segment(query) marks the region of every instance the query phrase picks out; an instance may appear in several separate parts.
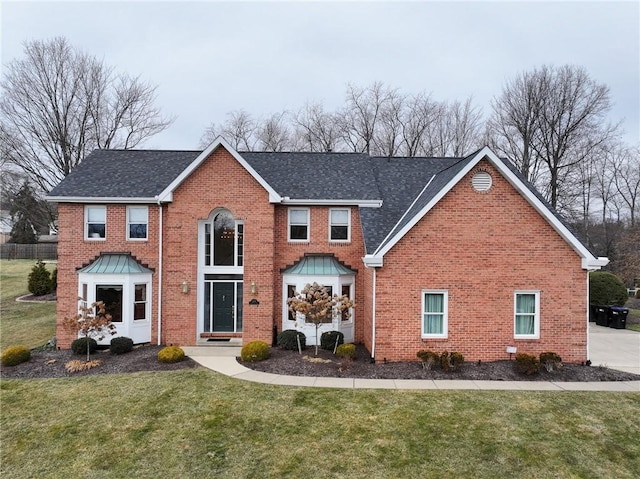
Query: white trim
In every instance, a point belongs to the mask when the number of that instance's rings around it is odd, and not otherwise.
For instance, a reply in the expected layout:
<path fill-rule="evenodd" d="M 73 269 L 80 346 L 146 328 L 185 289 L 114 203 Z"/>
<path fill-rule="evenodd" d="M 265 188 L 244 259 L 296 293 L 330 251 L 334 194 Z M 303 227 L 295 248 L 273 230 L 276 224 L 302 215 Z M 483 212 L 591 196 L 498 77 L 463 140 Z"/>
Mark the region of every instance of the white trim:
<path fill-rule="evenodd" d="M 148 241 L 149 235 L 149 212 L 148 205 L 128 205 L 126 208 L 126 241 L 143 242 Z M 130 210 L 134 208 L 137 209 L 144 209 L 146 212 L 146 222 L 144 223 L 146 226 L 146 236 L 143 238 L 130 238 L 130 227 L 131 223 L 130 218 Z M 143 224 L 141 223 L 133 223 L 136 224 Z"/>
<path fill-rule="evenodd" d="M 84 210 L 84 241 L 106 241 L 107 231 L 107 205 L 85 205 Z M 104 212 L 104 226 L 105 230 L 104 237 L 89 237 L 88 228 L 89 230 L 89 219 L 88 215 L 89 209 L 91 209 L 102 208 Z M 99 222 L 94 224 L 100 224 Z"/>
<path fill-rule="evenodd" d="M 265 179 L 260 176 L 239 153 L 232 148 L 220 135 L 215 140 L 192 161 L 190 165 L 181 172 L 158 196 L 160 201 L 172 201 L 173 197 L 173 193 L 177 187 L 181 185 L 205 159 L 209 157 L 217 148 L 222 147 L 231 154 L 269 194 L 269 202 L 274 203 L 278 203 L 282 202 L 281 196 L 267 183 Z"/>
<path fill-rule="evenodd" d="M 45 200 L 50 202 L 59 203 L 72 203 L 95 204 L 152 204 L 157 203 L 158 199 L 157 197 L 93 197 L 71 196 L 46 196 Z"/>
<path fill-rule="evenodd" d="M 421 292 L 421 313 L 420 317 L 421 323 L 421 338 L 426 339 L 448 339 L 448 290 L 439 290 L 423 289 Z M 424 320 L 426 304 L 425 299 L 427 294 L 439 295 L 443 295 L 442 329 L 442 333 L 425 333 L 425 325 Z"/>
<path fill-rule="evenodd" d="M 321 199 L 292 199 L 288 197 L 284 197 L 281 201 L 282 205 L 317 206 L 350 206 L 369 207 L 378 208 L 382 206 L 383 200 L 360 200 L 356 199 L 352 200 L 343 200 Z"/>
<path fill-rule="evenodd" d="M 310 241 L 311 229 L 310 208 L 303 208 L 289 207 L 287 211 L 287 241 L 291 243 L 309 243 Z M 306 211 L 307 219 L 307 224 L 306 222 L 307 230 L 307 237 L 304 239 L 291 239 L 291 212 L 295 210 L 296 211 Z M 303 224 L 295 224 L 300 226 Z"/>
<path fill-rule="evenodd" d="M 371 255 L 366 255 L 370 265 L 374 263 L 373 258 L 380 258 L 380 263 L 385 254 L 403 238 L 410 229 L 414 226 L 463 178 L 481 161 L 486 158 L 503 176 L 548 223 L 572 248 L 582 259 L 582 269 L 598 269 L 608 263 L 608 258 L 596 258 L 568 229 L 535 195 L 488 147 L 484 147 L 462 169 L 421 211 L 412 218 L 410 222 L 394 235 L 392 239 L 387 243 L 382 242 L 380 247 Z"/>
<path fill-rule="evenodd" d="M 343 244 L 351 242 L 351 208 L 329 208 L 328 217 L 328 239 L 330 243 L 343 243 Z M 332 233 L 332 227 L 333 225 L 331 215 L 333 211 L 347 211 L 347 221 L 346 225 L 347 229 L 347 239 L 332 239 L 331 235 Z M 346 226 L 344 225 L 337 225 L 335 226 Z"/>
<path fill-rule="evenodd" d="M 515 290 L 513 297 L 513 313 L 514 311 L 513 329 L 514 339 L 540 339 L 540 320 L 541 316 L 540 311 L 540 290 Z M 534 334 L 516 334 L 517 295 L 528 295 L 534 294 L 535 298 L 534 327 Z"/>
<path fill-rule="evenodd" d="M 376 267 L 372 268 L 373 272 L 372 285 L 372 345 L 371 356 L 375 361 L 376 337 L 376 287 L 377 289 L 376 280 Z"/>
<path fill-rule="evenodd" d="M 162 296 L 163 288 L 162 290 L 163 268 L 163 207 L 159 200 L 158 202 L 158 210 L 159 214 L 158 229 L 159 233 L 158 238 L 158 291 L 157 314 L 157 345 L 161 345 L 162 331 L 162 324 L 161 320 L 162 316 Z"/>

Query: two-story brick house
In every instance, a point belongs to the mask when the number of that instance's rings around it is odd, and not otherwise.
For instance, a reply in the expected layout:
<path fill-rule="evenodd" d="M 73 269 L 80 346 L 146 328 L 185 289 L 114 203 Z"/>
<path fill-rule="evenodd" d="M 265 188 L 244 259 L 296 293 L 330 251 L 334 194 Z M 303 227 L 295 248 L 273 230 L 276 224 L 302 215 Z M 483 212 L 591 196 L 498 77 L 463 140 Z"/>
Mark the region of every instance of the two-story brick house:
<path fill-rule="evenodd" d="M 505 359 L 508 345 L 534 354 L 548 349 L 573 362 L 587 360 L 587 273 L 608 263 L 590 252 L 511 165 L 486 148 L 464 158 L 378 158 L 356 153 L 294 153 L 236 152 L 221 137 L 203 151 L 98 150 L 90 154 L 48 197 L 59 204 L 58 322 L 77 312 L 79 302 L 105 301 L 121 334 L 141 343 L 193 345 L 228 339 L 245 342 L 257 339 L 271 342 L 273 331 L 296 328 L 306 333 L 310 344 L 316 343 L 315 330 L 287 310 L 286 299 L 313 281 L 353 298 L 357 306 L 349 318 L 338 316 L 321 330 L 341 329 L 347 341 L 362 342 L 377 360 L 413 360 L 418 349 L 461 351 L 468 360 Z M 59 326 L 58 345 L 67 348 L 74 337 Z"/>

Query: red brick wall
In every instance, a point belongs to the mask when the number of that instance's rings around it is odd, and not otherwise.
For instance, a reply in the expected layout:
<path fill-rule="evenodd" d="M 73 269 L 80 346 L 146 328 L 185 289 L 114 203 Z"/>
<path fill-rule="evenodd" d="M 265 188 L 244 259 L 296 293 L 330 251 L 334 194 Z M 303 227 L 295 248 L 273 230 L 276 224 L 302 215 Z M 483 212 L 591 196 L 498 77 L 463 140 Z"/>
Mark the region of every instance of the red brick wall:
<path fill-rule="evenodd" d="M 361 259 L 365 255 L 363 236 L 358 208 L 354 206 L 350 207 L 351 213 L 351 241 L 347 243 L 337 243 L 329 241 L 329 206 L 310 206 L 310 230 L 309 242 L 299 243 L 288 242 L 288 207 L 279 205 L 275 209 L 275 260 L 273 274 L 276 281 L 274 285 L 274 320 L 278 327 L 278 331 L 282 331 L 282 275 L 280 271 L 296 262 L 306 253 L 324 253 L 334 254 L 336 258 L 352 269 L 357 270 L 355 287 L 354 332 L 355 341 L 359 342 L 363 341 L 363 330 L 362 325 L 364 298 L 364 266 Z"/>
<path fill-rule="evenodd" d="M 106 241 L 84 240 L 84 205 L 61 203 L 58 207 L 59 219 L 57 313 L 57 345 L 62 348 L 69 348 L 72 340 L 76 338 L 76 334 L 61 327 L 63 318 L 77 315 L 78 281 L 77 270 L 87 264 L 102 252 L 129 252 L 154 271 L 152 278 L 152 341 L 156 337 L 157 297 L 157 277 L 158 205 L 149 205 L 148 220 L 148 241 L 126 241 L 126 205 L 120 204 L 107 205 Z"/>
<path fill-rule="evenodd" d="M 459 183 L 393 248 L 384 256 L 384 266 L 377 271 L 377 331 L 376 360 L 416 360 L 416 352 L 421 349 L 460 351 L 469 361 L 507 359 L 506 346 L 516 346 L 519 352 L 538 354 L 543 351 L 555 351 L 567 362 L 586 361 L 586 271 L 582 270 L 580 258 L 548 224 L 488 162 L 478 165 L 491 173 L 494 184 L 488 193 L 476 193 L 471 185 L 472 172 Z M 449 290 L 448 339 L 421 339 L 421 296 L 424 289 Z M 540 340 L 514 340 L 514 290 L 540 290 Z"/>

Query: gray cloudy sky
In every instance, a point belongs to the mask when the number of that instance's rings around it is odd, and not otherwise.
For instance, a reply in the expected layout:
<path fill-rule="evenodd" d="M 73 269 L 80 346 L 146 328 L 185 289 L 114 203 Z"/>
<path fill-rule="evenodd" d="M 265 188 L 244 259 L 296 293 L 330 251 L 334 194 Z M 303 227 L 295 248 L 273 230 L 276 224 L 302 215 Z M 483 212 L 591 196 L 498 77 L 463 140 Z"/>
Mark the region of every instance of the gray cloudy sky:
<path fill-rule="evenodd" d="M 212 122 L 223 122 L 228 111 L 243 109 L 258 117 L 286 109 L 296 110 L 307 101 L 322 102 L 330 111 L 342 105 L 347 82 L 363 87 L 377 80 L 406 93 L 431 92 L 435 100 L 462 100 L 471 95 L 487 117 L 492 96 L 500 94 L 503 83 L 521 72 L 545 64 L 561 65 L 568 63 L 584 66 L 593 78 L 610 86 L 613 103 L 611 121 L 622 121 L 628 143 L 640 143 L 640 2 L 483 2 L 442 2 L 422 1 L 400 2 L 167 2 L 159 1 L 111 2 L 1 1 L 1 52 L 3 65 L 21 56 L 23 41 L 63 35 L 74 45 L 104 60 L 107 64 L 158 85 L 158 103 L 165 114 L 177 117 L 175 122 L 168 130 L 146 142 L 146 148 L 195 149 L 204 130 Z"/>

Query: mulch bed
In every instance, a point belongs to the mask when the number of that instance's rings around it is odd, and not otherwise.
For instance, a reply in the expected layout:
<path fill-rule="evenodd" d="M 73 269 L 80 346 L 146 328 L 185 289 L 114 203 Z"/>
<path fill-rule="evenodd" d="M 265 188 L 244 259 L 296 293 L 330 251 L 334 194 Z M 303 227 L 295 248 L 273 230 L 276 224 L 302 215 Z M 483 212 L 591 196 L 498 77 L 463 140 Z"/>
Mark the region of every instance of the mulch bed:
<path fill-rule="evenodd" d="M 601 367 L 572 364 L 565 364 L 558 370 L 548 373 L 543 367 L 539 374 L 527 376 L 514 371 L 514 361 L 476 362 L 465 362 L 460 370 L 447 372 L 441 369 L 425 370 L 419 361 L 405 362 L 371 363 L 368 351 L 362 346 L 358 344 L 356 359 L 352 361 L 345 361 L 333 355 L 332 352 L 320 349 L 315 357 L 315 347 L 308 347 L 301 355 L 296 351 L 289 351 L 271 347 L 271 357 L 267 360 L 254 363 L 239 361 L 245 367 L 259 371 L 277 374 L 301 376 L 385 379 L 452 379 L 475 380 L 580 382 L 619 381 L 640 380 L 640 375 L 633 374 Z M 321 361 L 315 362 L 318 357 Z"/>

